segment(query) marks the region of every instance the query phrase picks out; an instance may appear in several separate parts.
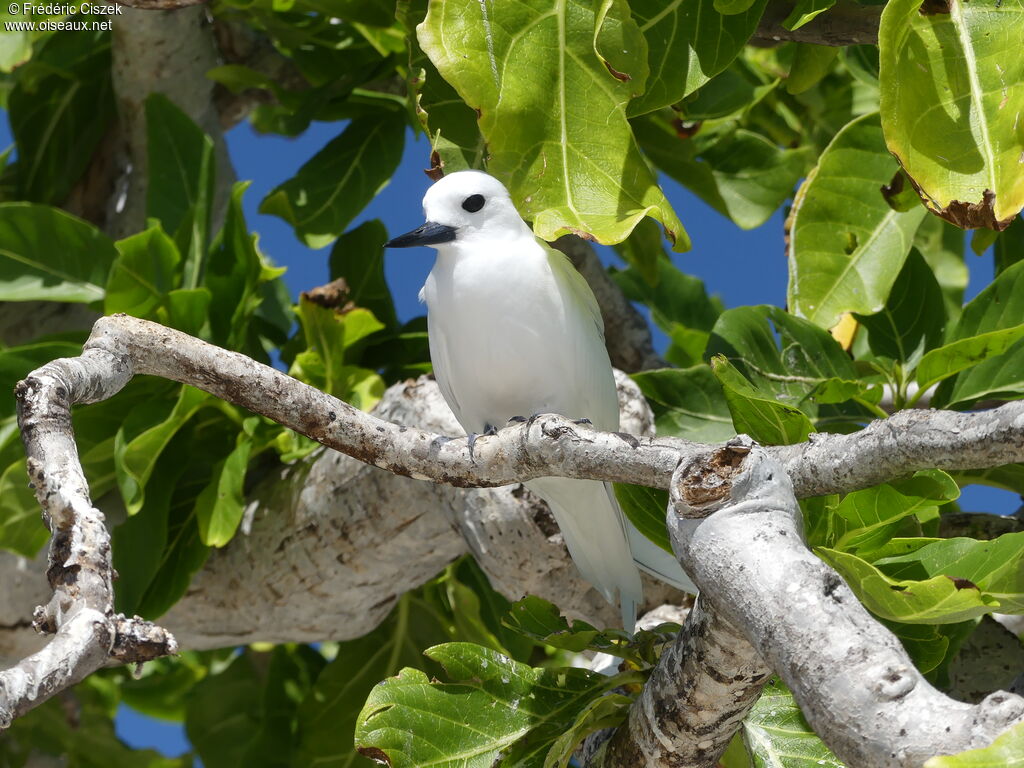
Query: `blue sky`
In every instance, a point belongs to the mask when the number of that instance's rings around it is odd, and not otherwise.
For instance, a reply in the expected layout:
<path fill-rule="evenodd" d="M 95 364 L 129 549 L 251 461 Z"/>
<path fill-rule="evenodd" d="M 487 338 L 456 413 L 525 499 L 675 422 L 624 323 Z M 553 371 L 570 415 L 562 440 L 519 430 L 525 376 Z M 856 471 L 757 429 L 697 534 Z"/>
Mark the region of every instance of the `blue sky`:
<path fill-rule="evenodd" d="M 665 179 L 662 185 L 693 240 L 693 249 L 685 254 L 672 254 L 677 267 L 704 280 L 709 292 L 720 296 L 727 307 L 764 303 L 785 305 L 786 267 L 783 237 L 783 217 L 780 211 L 757 230 L 743 231 L 673 181 Z M 298 242 L 290 225 L 275 217 L 258 214 L 259 201 L 275 186 L 291 177 L 298 168 L 343 129 L 339 124 L 315 124 L 298 139 L 259 135 L 245 122 L 228 133 L 228 146 L 239 179 L 253 180 L 244 200 L 249 227 L 260 234 L 260 248 L 278 264 L 289 267 L 285 279 L 295 299 L 300 291 L 327 282 L 329 247 L 315 252 Z M 401 166 L 391 181 L 354 223 L 379 217 L 392 235 L 407 231 L 422 223 L 421 199 L 430 182 L 421 170 L 428 165 L 429 145 L 423 137 L 417 141 L 410 132 Z M 386 273 L 400 319 L 406 320 L 424 312 L 416 296 L 432 264 L 433 250 L 422 248 L 390 251 L 386 257 Z M 127 743 L 141 747 L 154 747 L 171 756 L 188 749 L 181 724 L 156 722 L 123 707 L 117 722 L 118 732 Z M 968 490 L 963 497 L 966 508 L 1012 513 L 1021 501 L 1010 494 L 981 488 Z M 978 258 L 968 251 L 971 282 L 968 292 L 972 297 L 993 278 L 992 254 Z M 12 143 L 6 120 L 0 122 L 0 149 Z M 600 249 L 606 263 L 618 262 L 611 249 Z"/>

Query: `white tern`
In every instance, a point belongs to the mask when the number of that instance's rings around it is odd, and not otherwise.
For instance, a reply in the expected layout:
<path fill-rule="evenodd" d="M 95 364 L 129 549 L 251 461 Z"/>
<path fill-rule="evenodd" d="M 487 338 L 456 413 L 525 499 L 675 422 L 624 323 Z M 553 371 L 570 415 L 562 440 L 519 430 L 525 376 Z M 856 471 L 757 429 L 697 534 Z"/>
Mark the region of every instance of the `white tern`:
<path fill-rule="evenodd" d="M 462 427 L 471 435 L 505 426 L 511 418 L 554 412 L 572 419 L 589 419 L 598 430 L 618 431 L 619 413 L 615 382 L 604 340 L 604 329 L 599 307 L 590 287 L 565 256 L 534 236 L 515 208 L 506 188 L 496 179 L 480 171 L 460 171 L 441 178 L 427 192 L 423 200 L 426 224 L 387 243 L 387 247 L 434 246 L 438 256 L 419 297 L 427 304 L 429 345 L 435 376 L 444 397 Z M 624 627 L 631 632 L 643 593 L 638 567 L 684 590 L 697 591 L 674 557 L 643 536 L 622 513 L 608 483 L 548 477 L 525 483 L 548 503 L 579 572 L 612 604 L 619 599 Z"/>

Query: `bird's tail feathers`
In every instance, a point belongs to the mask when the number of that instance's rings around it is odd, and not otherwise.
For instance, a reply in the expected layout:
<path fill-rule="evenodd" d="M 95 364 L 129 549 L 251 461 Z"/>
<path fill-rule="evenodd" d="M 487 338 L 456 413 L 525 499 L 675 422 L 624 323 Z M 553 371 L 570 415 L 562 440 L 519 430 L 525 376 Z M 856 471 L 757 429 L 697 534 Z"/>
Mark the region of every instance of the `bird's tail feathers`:
<path fill-rule="evenodd" d="M 602 482 L 560 478 L 541 478 L 525 484 L 547 501 L 558 524 L 570 554 L 582 576 L 589 582 L 613 605 L 618 598 L 622 614 L 623 626 L 628 631 L 633 632 L 638 608 L 642 601 L 642 583 L 632 554 L 625 520 L 617 504 Z"/>

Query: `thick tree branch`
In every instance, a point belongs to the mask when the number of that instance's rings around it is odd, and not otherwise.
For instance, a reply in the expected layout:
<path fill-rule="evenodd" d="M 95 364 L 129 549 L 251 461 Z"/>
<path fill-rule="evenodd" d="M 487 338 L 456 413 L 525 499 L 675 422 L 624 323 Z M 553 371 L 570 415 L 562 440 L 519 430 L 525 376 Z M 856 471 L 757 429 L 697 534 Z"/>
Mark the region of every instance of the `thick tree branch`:
<path fill-rule="evenodd" d="M 119 390 L 131 375 L 127 369 L 110 369 L 94 357 L 84 353 L 79 359 L 53 362 L 17 387 L 19 424 L 27 456 L 28 471 L 51 534 L 48 576 L 53 592 L 52 600 L 37 609 L 33 623 L 37 630 L 56 635 L 45 648 L 0 674 L 0 729 L 8 726 L 12 719 L 101 667 L 113 655 L 121 661 L 144 661 L 176 652 L 175 638 L 146 621 L 114 615 L 109 535 L 100 512 L 92 504 L 71 428 L 70 405 L 75 402 L 96 402 Z"/>
<path fill-rule="evenodd" d="M 198 650 L 262 641 L 313 642 L 356 638 L 373 629 L 388 613 L 399 595 L 431 578 L 454 559 L 469 551 L 487 573 L 493 586 L 511 600 L 533 593 L 557 603 L 566 613 L 599 626 L 613 625 L 619 614 L 576 572 L 548 508 L 520 485 L 491 489 L 460 489 L 394 475 L 330 450 L 271 473 L 249 493 L 245 524 L 227 548 L 213 550 L 186 593 L 160 621 L 185 648 Z M 0 555 L 0 667 L 36 652 L 41 644 L 31 628 L 32 607 L 49 599 L 45 557 L 31 563 L 6 552 Z M 454 436 L 462 432 L 432 379 L 425 378 L 391 387 L 373 413 L 394 423 Z M 622 375 L 619 387 L 622 427 L 635 435 L 650 433 L 652 416 L 634 382 Z M 679 601 L 677 593 L 653 580 L 644 586 L 649 602 Z"/>
<path fill-rule="evenodd" d="M 678 637 L 665 651 L 637 700 L 631 707 L 627 723 L 618 729 L 607 745 L 605 753 L 596 755 L 589 766 L 644 766 L 648 768 L 677 768 L 681 766 L 699 766 L 713 768 L 747 713 L 756 701 L 772 672 L 741 634 L 707 604 L 703 594 L 698 599 Z"/>
<path fill-rule="evenodd" d="M 1024 720 L 1024 698 L 1003 692 L 989 695 L 977 706 L 958 702 L 937 691 L 917 671 L 898 639 L 871 617 L 839 575 L 809 551 L 802 541 L 802 517 L 785 467 L 767 451 L 740 437 L 704 460 L 681 464 L 671 487 L 669 530 L 678 558 L 713 607 L 742 634 L 791 689 L 812 727 L 845 763 L 863 768 L 921 766 L 928 758 L 985 746 L 1009 727 Z"/>
<path fill-rule="evenodd" d="M 793 3 L 782 0 L 772 0 L 766 7 L 754 36 L 754 41 L 777 42 L 791 41 L 831 46 L 866 45 L 877 45 L 879 22 L 883 5 L 864 5 L 848 0 L 843 0 L 797 29 L 791 30 L 784 28 L 783 22 L 793 10 Z"/>
<path fill-rule="evenodd" d="M 596 432 L 557 416 L 541 416 L 488 437 L 478 437 L 471 452 L 469 441 L 378 419 L 255 361 L 155 324 L 123 315 L 100 319 L 81 357 L 55 361 L 36 371 L 19 385 L 21 423 L 40 500 L 53 520 L 55 562 L 77 568 L 76 589 L 86 586 L 103 600 L 90 608 L 106 615 L 110 612 L 109 547 L 99 514 L 89 500 L 70 429 L 70 405 L 112 397 L 134 374 L 152 374 L 197 386 L 228 401 L 261 413 L 348 455 L 396 474 L 457 486 L 494 486 L 550 475 L 631 482 L 657 487 L 668 486 L 676 466 L 706 467 L 721 454 L 713 447 L 681 440 Z M 1024 404 L 1014 402 L 989 413 L 912 412 L 895 416 L 852 435 L 821 435 L 806 444 L 767 451 L 790 473 L 801 495 L 850 490 L 894 478 L 924 467 L 973 468 L 1024 460 Z M 279 619 L 287 616 L 287 595 L 318 588 L 302 578 L 272 579 L 270 573 L 253 573 L 253 581 L 268 586 Z M 211 604 L 209 612 L 222 620 L 201 629 L 201 634 L 222 644 L 239 640 L 224 605 Z M 63 584 L 53 568 L 57 594 L 43 616 L 42 627 L 61 630 L 68 612 L 61 603 Z M 688 493 L 703 493 L 702 499 L 721 499 L 722 481 L 709 471 L 704 477 L 689 477 Z M 370 627 L 381 619 L 398 593 L 416 585 L 396 579 L 386 600 L 364 605 Z M 489 544 L 482 537 L 471 543 L 479 519 L 469 512 L 460 526 L 473 551 L 486 553 Z M 71 546 L 71 560 L 61 548 L 76 540 L 60 532 L 77 525 L 92 538 L 89 548 Z M 302 627 L 270 634 L 272 639 L 301 639 L 309 636 Z M 333 567 L 318 560 L 305 569 L 323 580 Z M 238 577 L 237 563 L 225 562 L 223 577 Z M 723 607 L 724 618 L 745 633 L 748 629 Z M 318 539 L 316 520 L 301 520 Z M 355 539 L 348 545 L 363 552 L 367 542 Z M 708 587 L 711 604 L 717 606 L 718 593 Z M 333 469 L 324 475 L 325 484 L 338 474 Z M 389 557 L 404 568 L 408 559 Z M 337 499 L 338 489 L 320 494 Z M 438 564 L 458 554 L 458 546 Z M 415 517 L 402 527 L 415 526 Z M 705 555 L 717 562 L 716 552 Z"/>
<path fill-rule="evenodd" d="M 504 429 L 495 436 L 478 436 L 471 452 L 468 441 L 399 426 L 377 419 L 274 369 L 163 326 L 119 314 L 98 320 L 84 354 L 104 353 L 107 364 L 192 385 L 272 419 L 341 452 L 394 473 L 462 487 L 494 487 L 550 475 L 630 483 L 667 489 L 677 464 L 707 453 L 710 446 L 674 438 L 641 438 L 615 433 L 602 433 L 559 416 L 543 415 Z M 817 434 L 807 443 L 770 449 L 789 473 L 799 498 L 866 488 L 926 468 L 971 469 L 1024 461 L 1024 402 L 1018 401 L 987 412 L 904 411 L 850 435 Z"/>

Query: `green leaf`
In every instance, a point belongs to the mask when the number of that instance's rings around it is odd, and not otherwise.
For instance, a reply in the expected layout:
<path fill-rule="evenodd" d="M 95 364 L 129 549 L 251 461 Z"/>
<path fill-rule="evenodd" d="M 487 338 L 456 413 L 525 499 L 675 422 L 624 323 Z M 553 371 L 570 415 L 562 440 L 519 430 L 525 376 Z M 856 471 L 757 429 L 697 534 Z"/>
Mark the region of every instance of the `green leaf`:
<path fill-rule="evenodd" d="M 39 300 L 89 303 L 103 299 L 109 271 L 117 253 L 113 242 L 95 227 L 58 209 L 26 203 L 2 203 L 0 207 L 0 301 L 24 301 Z"/>
<path fill-rule="evenodd" d="M 357 308 L 344 312 L 321 306 L 303 295 L 300 299 L 299 316 L 309 349 L 297 355 L 289 374 L 368 411 L 383 393 L 383 381 L 375 372 L 349 363 L 360 347 L 360 342 L 384 328 L 369 310 Z"/>
<path fill-rule="evenodd" d="M 890 576 L 897 578 L 922 578 L 942 574 L 971 582 L 987 596 L 998 600 L 1001 613 L 1024 613 L 1024 532 L 1004 534 L 990 541 L 978 541 L 966 538 L 943 539 L 907 554 L 893 556 L 874 562 Z"/>
<path fill-rule="evenodd" d="M 397 113 L 378 112 L 372 116 L 354 119 L 340 135 L 331 141 L 298 170 L 295 176 L 274 188 L 261 203 L 259 212 L 278 216 L 292 225 L 298 238 L 310 248 L 322 248 L 338 237 L 353 219 L 388 182 L 397 167 L 402 155 L 406 122 Z"/>
<path fill-rule="evenodd" d="M 835 0 L 798 0 L 790 14 L 782 23 L 784 28 L 791 30 L 796 30 L 809 22 L 822 13 L 828 10 L 835 4 Z M 800 91 L 789 91 L 794 94 Z"/>
<path fill-rule="evenodd" d="M 844 768 L 843 764 L 838 760 L 808 725 L 790 692 L 780 681 L 774 680 L 764 687 L 762 694 L 743 721 L 742 728 L 743 738 L 756 768 L 777 768 L 782 765 L 788 768 Z"/>
<path fill-rule="evenodd" d="M 628 110 L 630 116 L 643 114 L 678 102 L 724 70 L 736 57 L 755 30 L 765 5 L 764 0 L 745 3 L 745 7 L 734 14 L 724 15 L 708 0 L 672 0 L 667 3 L 656 0 L 632 0 L 630 7 L 647 42 L 649 75 L 644 93 L 632 101 Z"/>
<path fill-rule="evenodd" d="M 811 148 L 781 149 L 763 135 L 742 128 L 712 135 L 706 140 L 680 138 L 668 122 L 660 118 L 652 117 L 633 121 L 634 130 L 644 152 L 658 168 L 689 189 L 722 214 L 730 218 L 743 229 L 751 229 L 762 225 L 792 193 L 797 181 L 804 174 L 812 156 Z"/>
<path fill-rule="evenodd" d="M 27 558 L 33 558 L 49 539 L 49 533 L 42 522 L 40 506 L 29 484 L 29 479 L 25 459 L 21 458 L 8 466 L 0 474 L 0 548 L 13 552 Z"/>
<path fill-rule="evenodd" d="M 167 309 L 166 316 L 161 318 L 166 325 L 194 336 L 202 338 L 210 338 L 210 313 L 209 308 L 212 301 L 212 294 L 208 288 L 197 288 L 195 289 L 179 289 L 171 291 L 167 294 Z"/>
<path fill-rule="evenodd" d="M 932 7 L 917 0 L 898 0 L 885 6 L 879 29 L 881 115 L 887 146 L 911 177 L 929 209 L 961 227 L 1005 228 L 1024 205 L 1024 175 L 1020 171 L 1021 139 L 1016 117 L 1024 110 L 1024 59 L 1018 53 L 1024 34 L 1024 5 L 1018 0 L 948 1 Z"/>
<path fill-rule="evenodd" d="M 963 621 L 997 610 L 1000 604 L 998 600 L 985 594 L 974 585 L 956 579 L 948 575 L 940 575 L 924 580 L 903 580 L 890 578 L 876 565 L 869 563 L 854 555 L 827 548 L 816 548 L 815 552 L 839 572 L 865 607 L 881 618 L 910 624 L 941 624 Z"/>
<path fill-rule="evenodd" d="M 937 668 L 945 659 L 950 647 L 950 641 L 938 625 L 910 624 L 881 622 L 898 638 L 919 671 L 926 674 Z"/>
<path fill-rule="evenodd" d="M 169 519 L 172 499 L 179 480 L 188 467 L 191 436 L 179 431 L 169 442 L 158 458 L 146 486 L 145 502 L 137 513 L 115 527 L 112 533 L 112 562 L 120 578 L 115 594 L 115 606 L 118 611 L 131 615 L 142 613 L 141 605 L 146 592 L 157 576 L 168 546 Z"/>
<path fill-rule="evenodd" d="M 1024 336 L 1024 324 L 1015 327 L 984 333 L 979 335 L 960 339 L 930 352 L 924 356 L 917 368 L 916 377 L 921 389 L 926 389 L 939 381 L 1005 352 L 1020 339 Z"/>
<path fill-rule="evenodd" d="M 238 655 L 224 671 L 200 681 L 188 699 L 185 725 L 188 738 L 204 764 L 229 767 L 243 765 L 242 757 L 261 729 L 261 685 L 250 651 Z"/>
<path fill-rule="evenodd" d="M 635 268 L 614 272 L 612 277 L 630 300 L 640 302 L 650 307 L 654 322 L 673 337 L 673 342 L 666 354 L 672 362 L 684 365 L 693 365 L 701 360 L 709 333 L 721 312 L 720 301 L 708 297 L 702 280 L 678 270 L 669 260 L 659 258 L 654 265 L 655 280 L 648 280 Z M 680 331 L 696 331 L 687 337 L 681 336 Z"/>
<path fill-rule="evenodd" d="M 203 282 L 211 294 L 209 318 L 213 341 L 232 349 L 241 349 L 245 342 L 249 320 L 262 301 L 261 283 L 274 279 L 283 274 L 283 270 L 275 269 L 265 262 L 257 247 L 257 236 L 249 231 L 245 219 L 242 200 L 249 183 L 241 182 L 234 184 L 228 204 L 223 228 L 210 250 Z"/>
<path fill-rule="evenodd" d="M 177 401 L 168 414 L 163 402 L 145 403 L 128 413 L 122 426 L 118 431 L 115 443 L 115 464 L 117 472 L 117 481 L 129 515 L 137 513 L 144 502 L 145 488 L 160 454 L 177 431 L 206 403 L 211 395 L 189 386 L 182 386 Z"/>
<path fill-rule="evenodd" d="M 707 356 L 724 355 L 752 384 L 761 395 L 786 407 L 798 408 L 820 424 L 835 422 L 862 424 L 866 413 L 860 406 L 852 404 L 833 405 L 815 402 L 814 396 L 834 387 L 834 380 L 853 381 L 859 377 L 851 359 L 828 332 L 813 324 L 772 306 L 757 306 L 732 309 L 722 313 L 715 325 L 708 345 Z"/>
<path fill-rule="evenodd" d="M 948 364 L 958 366 L 951 374 L 962 371 L 952 382 L 942 385 L 932 399 L 936 407 L 962 406 L 986 397 L 1015 396 L 1024 390 L 1024 366 L 1021 361 L 1020 319 L 1024 316 L 1024 302 L 1020 293 L 1024 288 L 1024 262 L 1019 262 L 1005 270 L 965 307 L 958 323 L 949 334 L 950 344 L 932 353 L 936 359 L 923 371 L 925 359 L 919 367 L 919 381 L 924 381 L 926 376 L 933 380 L 945 372 L 940 366 L 948 354 Z"/>
<path fill-rule="evenodd" d="M 799 94 L 810 89 L 824 78 L 831 69 L 839 51 L 838 47 L 805 43 L 798 43 L 795 56 L 786 83 L 786 91 L 791 94 Z M 827 5 L 810 16 L 802 9 L 815 4 L 814 0 L 801 0 L 788 19 L 783 22 L 784 26 L 792 20 L 798 19 L 797 27 L 801 25 L 832 5 L 835 0 L 826 0 Z"/>
<path fill-rule="evenodd" d="M 61 205 L 87 168 L 115 113 L 111 73 L 110 34 L 80 30 L 73 34 L 52 34 L 19 73 L 6 105 L 10 119 L 11 130 L 17 145 L 18 159 L 14 167 L 17 199 Z"/>
<path fill-rule="evenodd" d="M 625 721 L 634 699 L 618 693 L 611 693 L 590 702 L 583 708 L 571 726 L 554 741 L 544 761 L 543 768 L 568 768 L 574 753 L 581 743 L 589 734 L 605 729 L 616 728 Z"/>
<path fill-rule="evenodd" d="M 759 391 L 722 355 L 711 358 L 711 369 L 721 385 L 737 432 L 748 434 L 759 442 L 774 445 L 792 444 L 805 441 L 809 433 L 814 432 L 815 428 L 808 417 L 798 408 L 780 402 L 769 393 Z"/>
<path fill-rule="evenodd" d="M 665 521 L 668 499 L 667 491 L 647 487 L 616 483 L 612 486 L 616 497 L 623 512 L 634 526 L 647 538 L 668 552 L 672 552 Z"/>
<path fill-rule="evenodd" d="M 1024 765 L 1024 723 L 1019 723 L 998 736 L 989 746 L 964 752 L 950 756 L 946 755 L 933 757 L 926 761 L 924 768 L 1018 768 Z"/>
<path fill-rule="evenodd" d="M 151 93 L 145 101 L 147 137 L 148 177 L 154 182 L 147 184 L 146 217 L 159 219 L 165 231 L 172 234 L 184 259 L 183 288 L 198 287 L 204 268 L 204 261 L 210 233 L 210 222 L 214 185 L 215 163 L 213 142 L 180 108 L 161 93 Z"/>
<path fill-rule="evenodd" d="M 827 329 L 835 325 L 843 313 L 873 314 L 881 310 L 908 254 L 914 233 L 926 213 L 923 208 L 901 214 L 891 209 L 880 192 L 880 186 L 889 182 L 898 167 L 885 148 L 877 113 L 857 118 L 836 134 L 801 187 L 794 202 L 789 252 L 790 277 L 787 297 L 790 310 Z"/>
<path fill-rule="evenodd" d="M 646 44 L 636 23 L 628 17 L 624 3 L 614 3 L 600 24 L 590 2 L 546 0 L 533 6 L 509 3 L 478 5 L 431 4 L 425 21 L 418 29 L 419 43 L 445 79 L 455 87 L 463 101 L 480 112 L 479 124 L 490 154 L 489 172 L 507 182 L 518 208 L 540 237 L 550 241 L 566 233 L 589 234 L 604 244 L 622 242 L 645 215 L 661 221 L 675 250 L 687 250 L 689 239 L 636 146 L 625 114 L 629 99 L 641 93 L 648 73 Z"/>
<path fill-rule="evenodd" d="M 891 358 L 913 367 L 925 352 L 940 345 L 946 331 L 946 311 L 942 290 L 931 268 L 916 249 L 912 249 L 894 284 L 884 307 L 880 312 L 869 316 L 857 315 L 857 321 L 868 330 L 870 350 L 876 355 Z"/>
<path fill-rule="evenodd" d="M 374 688 L 359 717 L 356 730 L 356 747 L 365 755 L 386 759 L 394 768 L 430 766 L 488 767 L 500 759 L 506 765 L 541 766 L 551 744 L 573 725 L 577 713 L 604 693 L 625 682 L 622 676 L 608 677 L 576 668 L 549 669 L 533 668 L 511 660 L 495 651 L 464 643 L 450 643 L 428 649 L 425 655 L 443 665 L 452 683 L 433 682 L 420 670 L 406 669 Z"/>
<path fill-rule="evenodd" d="M 487 148 L 477 124 L 477 117 L 472 108 L 462 101 L 452 86 L 443 78 L 420 47 L 416 37 L 416 27 L 423 22 L 428 5 L 427 0 L 400 0 L 396 14 L 406 31 L 406 41 L 409 54 L 409 93 L 415 94 L 414 109 L 419 125 L 430 138 L 432 147 L 444 172 L 482 168 Z"/>
<path fill-rule="evenodd" d="M 160 226 L 153 226 L 143 232 L 124 239 L 115 243 L 119 254 L 112 267 L 105 291 L 104 312 L 110 314 L 121 312 L 143 318 L 151 317 L 157 307 L 164 303 L 167 293 L 176 287 L 178 267 L 181 259 L 173 240 L 165 234 Z"/>
<path fill-rule="evenodd" d="M 201 542 L 208 546 L 223 547 L 232 539 L 241 521 L 245 505 L 243 490 L 248 461 L 253 445 L 253 440 L 240 434 L 236 447 L 214 471 L 214 478 L 199 496 L 196 502 L 196 512 Z"/>
<path fill-rule="evenodd" d="M 949 223 L 933 216 L 925 216 L 914 237 L 914 245 L 926 260 L 942 289 L 946 305 L 946 311 L 950 324 L 959 317 L 962 308 L 964 292 L 968 281 L 968 270 L 964 260 L 964 244 L 963 231 Z"/>
<path fill-rule="evenodd" d="M 1024 258 L 1024 218 L 1018 216 L 1013 222 L 996 240 L 994 250 L 996 273 L 997 278 L 1003 271 Z"/>
<path fill-rule="evenodd" d="M 370 693 L 380 681 L 398 673 L 402 667 L 414 666 L 434 672 L 439 669 L 423 656 L 422 649 L 451 639 L 446 619 L 415 593 L 405 593 L 392 612 L 376 629 L 360 638 L 340 643 L 335 658 L 318 677 L 312 690 L 299 707 L 297 723 L 301 739 L 293 764 L 345 768 L 374 765 L 370 760 L 359 755 L 353 746 L 357 718 Z"/>
<path fill-rule="evenodd" d="M 640 372 L 632 375 L 654 412 L 657 435 L 678 437 L 699 442 L 715 443 L 728 439 L 735 434 L 730 413 L 719 384 L 708 365 L 704 364 L 685 369 L 666 369 Z"/>
<path fill-rule="evenodd" d="M 384 276 L 384 244 L 387 240 L 387 232 L 382 222 L 375 219 L 363 223 L 339 237 L 331 251 L 330 260 L 330 276 L 332 280 L 344 277 L 348 290 L 348 299 L 356 305 L 369 310 L 387 329 L 396 330 L 399 325 L 391 294 Z"/>
<path fill-rule="evenodd" d="M 898 531 L 901 521 L 908 517 L 945 504 L 959 497 L 960 490 L 953 478 L 940 470 L 922 470 L 910 478 L 847 494 L 835 510 L 833 547 L 845 551 L 862 550 L 866 552 L 883 545 Z"/>

